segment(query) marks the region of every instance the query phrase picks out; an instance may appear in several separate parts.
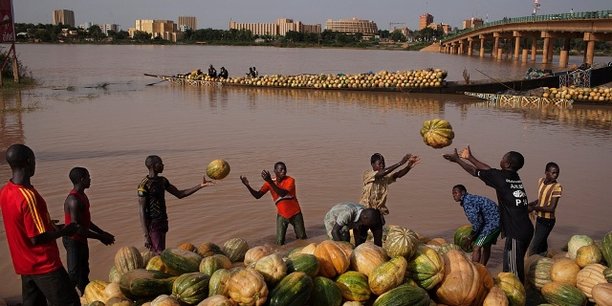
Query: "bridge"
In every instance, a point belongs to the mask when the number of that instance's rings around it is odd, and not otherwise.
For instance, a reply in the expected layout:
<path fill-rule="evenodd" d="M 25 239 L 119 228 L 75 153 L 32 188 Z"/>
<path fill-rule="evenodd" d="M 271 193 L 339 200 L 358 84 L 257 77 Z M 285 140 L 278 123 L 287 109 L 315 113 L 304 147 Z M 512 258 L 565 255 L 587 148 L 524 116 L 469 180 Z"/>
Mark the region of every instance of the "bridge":
<path fill-rule="evenodd" d="M 553 47 L 556 41 L 560 45 L 559 60 L 559 66 L 566 67 L 568 63 L 571 39 L 581 38 L 585 43 L 583 54 L 585 63 L 593 65 L 595 41 L 612 41 L 612 9 L 604 11 L 581 12 L 508 18 L 484 24 L 476 28 L 463 30 L 444 39 L 440 43 L 440 52 L 446 53 L 473 56 L 475 49 L 480 57 L 485 57 L 485 45 L 489 46 L 491 57 L 501 60 L 510 58 L 524 62 L 530 61 L 535 62 L 537 54 L 541 51 L 541 60 L 543 64 L 553 63 Z"/>

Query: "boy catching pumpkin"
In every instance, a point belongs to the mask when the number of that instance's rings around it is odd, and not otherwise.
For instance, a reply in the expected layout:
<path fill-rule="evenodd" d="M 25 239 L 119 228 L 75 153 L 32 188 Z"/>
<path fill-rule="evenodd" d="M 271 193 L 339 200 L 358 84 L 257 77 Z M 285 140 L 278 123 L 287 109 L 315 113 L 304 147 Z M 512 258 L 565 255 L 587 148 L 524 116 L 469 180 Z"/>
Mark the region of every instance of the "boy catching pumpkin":
<path fill-rule="evenodd" d="M 479 178 L 487 185 L 495 189 L 498 199 L 502 232 L 506 237 L 503 262 L 503 272 L 513 272 L 523 283 L 525 278 L 524 271 L 524 258 L 533 235 L 533 226 L 529 218 L 527 195 L 518 172 L 524 165 L 524 156 L 518 152 L 512 151 L 505 153 L 500 162 L 501 169 L 495 169 L 477 159 L 472 154 L 469 146 L 462 151 L 461 157 L 456 149 L 451 153 L 442 155 L 445 159 L 458 164 L 468 173 Z"/>
<path fill-rule="evenodd" d="M 403 157 L 401 161 L 386 168 L 384 156 L 380 153 L 376 153 L 371 156 L 371 170 L 366 170 L 363 175 L 363 188 L 360 203 L 368 208 L 374 208 L 380 211 L 381 220 L 383 225 L 385 224 L 384 215 L 388 214 L 389 210 L 386 206 L 389 185 L 405 175 L 420 161 L 419 157 L 415 155 L 407 154 Z M 395 172 L 394 171 L 406 163 L 404 168 Z"/>

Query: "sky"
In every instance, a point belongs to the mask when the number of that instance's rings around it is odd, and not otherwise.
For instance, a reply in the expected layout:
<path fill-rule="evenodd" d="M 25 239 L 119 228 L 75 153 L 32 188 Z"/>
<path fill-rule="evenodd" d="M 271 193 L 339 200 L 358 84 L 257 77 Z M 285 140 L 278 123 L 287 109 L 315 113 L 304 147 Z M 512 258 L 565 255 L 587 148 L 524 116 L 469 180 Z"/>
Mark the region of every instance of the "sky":
<path fill-rule="evenodd" d="M 194 0 L 13 0 L 15 23 L 39 23 L 48 24 L 52 22 L 52 12 L 56 9 L 66 9 L 74 11 L 76 26 L 87 23 L 100 24 L 112 23 L 120 25 L 123 30 L 133 27 L 135 19 L 164 19 L 177 21 L 179 16 L 197 16 L 197 28 L 228 29 L 229 20 L 250 23 L 273 23 L 279 18 L 287 18 L 307 24 L 321 24 L 324 30 L 326 20 L 331 19 L 335 20 L 353 18 L 375 21 L 380 29 L 390 29 L 390 23 L 404 23 L 399 25 L 414 29 L 418 28 L 418 17 L 427 12 L 434 16 L 434 22 L 448 24 L 454 27 L 461 27 L 463 20 L 473 17 L 481 18 L 486 21 L 493 21 L 509 17 L 530 16 L 533 10 L 533 0 L 347 0 Z M 601 10 L 612 10 L 612 0 L 539 0 L 540 6 L 539 14 L 553 14 L 573 11 L 577 12 Z"/>

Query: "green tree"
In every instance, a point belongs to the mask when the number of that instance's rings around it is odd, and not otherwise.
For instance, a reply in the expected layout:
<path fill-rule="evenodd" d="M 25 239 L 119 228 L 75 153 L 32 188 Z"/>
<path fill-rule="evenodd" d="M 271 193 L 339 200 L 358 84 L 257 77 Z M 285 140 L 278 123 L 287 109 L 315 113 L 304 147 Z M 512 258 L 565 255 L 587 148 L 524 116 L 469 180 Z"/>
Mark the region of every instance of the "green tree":
<path fill-rule="evenodd" d="M 390 35 L 390 39 L 396 42 L 404 42 L 406 41 L 406 37 L 402 32 L 401 30 L 394 30 Z"/>
<path fill-rule="evenodd" d="M 140 31 L 135 31 L 133 36 L 133 40 L 141 42 L 150 41 L 151 39 L 152 34 L 146 32 Z"/>
<path fill-rule="evenodd" d="M 87 29 L 87 34 L 88 32 L 89 37 L 94 39 L 94 41 L 99 41 L 105 38 L 106 38 L 106 36 L 103 32 L 101 28 L 97 25 L 93 25 Z"/>

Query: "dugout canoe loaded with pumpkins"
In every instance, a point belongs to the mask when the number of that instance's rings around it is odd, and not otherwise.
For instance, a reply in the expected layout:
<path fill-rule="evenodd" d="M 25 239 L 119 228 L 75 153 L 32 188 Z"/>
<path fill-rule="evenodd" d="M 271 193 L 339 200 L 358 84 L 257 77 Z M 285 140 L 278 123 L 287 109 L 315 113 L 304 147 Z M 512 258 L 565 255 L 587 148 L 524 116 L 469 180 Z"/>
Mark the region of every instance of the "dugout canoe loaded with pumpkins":
<path fill-rule="evenodd" d="M 560 78 L 568 78 L 577 71 L 567 71 L 536 79 L 504 80 L 484 80 L 467 82 L 447 81 L 447 71 L 437 68 L 397 71 L 393 72 L 384 70 L 375 73 L 343 74 L 334 74 L 264 75 L 253 78 L 248 76 L 223 78 L 213 78 L 197 70 L 186 74 L 169 75 L 145 74 L 145 76 L 154 77 L 178 86 L 213 87 L 259 87 L 327 90 L 342 90 L 372 92 L 425 93 L 444 94 L 463 94 L 467 92 L 481 94 L 496 94 L 510 90 L 516 92 L 524 92 L 536 89 L 541 89 L 533 94 L 545 99 L 562 99 L 580 103 L 612 103 L 612 89 L 605 86 L 612 81 L 612 66 L 605 66 L 588 70 L 590 87 L 572 86 L 560 86 Z M 587 72 L 581 70 L 582 75 Z"/>
<path fill-rule="evenodd" d="M 82 299 L 83 305 L 209 305 L 310 305 L 314 306 L 367 305 L 381 306 L 420 305 L 540 305 L 546 303 L 554 305 L 612 305 L 612 231 L 601 237 L 574 235 L 569 240 L 566 251 L 550 251 L 548 257 L 533 255 L 527 259 L 526 281 L 524 286 L 514 274 L 501 272 L 493 276 L 485 267 L 470 260 L 469 246 L 464 243 L 471 230 L 468 225 L 458 228 L 451 243 L 442 238 L 427 238 L 410 229 L 395 224 L 384 228 L 383 246 L 379 247 L 368 241 L 356 247 L 352 243 L 327 240 L 288 250 L 265 245 L 251 246 L 242 238 L 233 238 L 219 244 L 211 242 L 187 242 L 165 250 L 157 257 L 127 245 L 118 249 L 107 279 L 92 280 L 87 286 Z"/>

